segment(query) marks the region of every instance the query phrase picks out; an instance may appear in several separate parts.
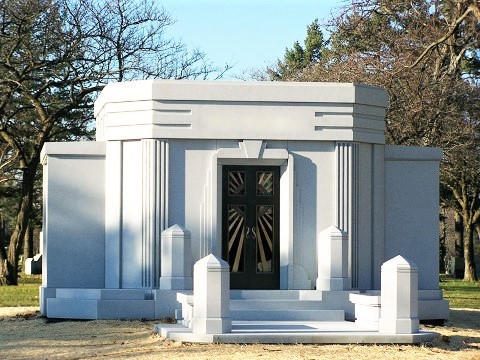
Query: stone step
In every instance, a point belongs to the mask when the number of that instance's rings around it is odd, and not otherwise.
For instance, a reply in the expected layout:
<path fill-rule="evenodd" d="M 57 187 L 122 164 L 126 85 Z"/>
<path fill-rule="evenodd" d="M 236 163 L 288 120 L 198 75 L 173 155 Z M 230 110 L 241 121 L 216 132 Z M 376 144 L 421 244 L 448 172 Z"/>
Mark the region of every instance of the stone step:
<path fill-rule="evenodd" d="M 95 300 L 148 300 L 149 292 L 143 289 L 90 289 L 68 288 L 56 288 L 56 299 L 72 299 Z"/>
<path fill-rule="evenodd" d="M 345 312 L 345 304 L 350 305 L 348 298 L 348 292 L 323 293 L 322 291 L 308 290 L 231 290 L 230 295 L 230 306 L 231 316 L 233 320 L 245 320 L 250 321 L 254 320 L 265 321 L 344 321 L 347 317 L 352 318 L 353 317 Z"/>
<path fill-rule="evenodd" d="M 325 308 L 324 304 L 320 301 L 312 301 L 290 300 L 283 300 L 249 299 L 232 299 L 230 302 L 230 310 L 257 310 L 261 309 L 276 310 L 290 311 L 291 310 L 324 310 Z"/>
<path fill-rule="evenodd" d="M 252 300 L 262 300 L 260 299 L 269 300 L 309 300 L 322 301 L 322 292 L 313 290 L 230 290 L 230 299 L 233 300 L 241 299 Z"/>
<path fill-rule="evenodd" d="M 265 310 L 232 310 L 230 312 L 232 320 L 254 321 L 345 321 L 345 315 L 343 310 L 291 310 L 287 311 L 283 310 Z"/>
<path fill-rule="evenodd" d="M 155 300 L 94 300 L 59 298 L 47 298 L 47 317 L 52 318 L 93 319 L 140 319 L 153 320 L 155 317 Z"/>

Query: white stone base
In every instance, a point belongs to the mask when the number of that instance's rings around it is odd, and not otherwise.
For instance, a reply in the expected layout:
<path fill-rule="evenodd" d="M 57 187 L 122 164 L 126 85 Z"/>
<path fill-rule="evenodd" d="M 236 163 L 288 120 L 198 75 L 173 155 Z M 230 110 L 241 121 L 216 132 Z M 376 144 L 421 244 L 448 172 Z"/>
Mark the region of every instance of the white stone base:
<path fill-rule="evenodd" d="M 385 334 L 410 334 L 417 333 L 419 328 L 419 318 L 406 318 L 402 319 L 396 318 L 397 319 L 379 318 L 379 332 Z"/>
<path fill-rule="evenodd" d="M 146 319 L 151 320 L 172 317 L 175 311 L 179 306 L 176 300 L 176 290 L 117 289 L 56 289 L 40 287 L 41 301 L 40 307 L 42 315 L 51 318 L 86 319 Z"/>
<path fill-rule="evenodd" d="M 218 334 L 227 333 L 231 331 L 231 318 L 204 318 L 194 317 L 192 321 L 192 329 L 194 333 L 203 334 Z"/>
<path fill-rule="evenodd" d="M 170 340 L 186 342 L 209 343 L 235 343 L 239 344 L 256 343 L 297 344 L 301 343 L 308 344 L 349 344 L 353 343 L 362 344 L 413 344 L 431 341 L 437 337 L 438 333 L 421 331 L 414 334 L 385 334 L 379 333 L 377 328 L 344 321 L 338 322 L 318 322 L 250 321 L 233 321 L 231 333 L 203 334 L 196 334 L 191 330 L 180 325 L 158 324 L 154 326 L 154 332 Z"/>
<path fill-rule="evenodd" d="M 365 323 L 378 324 L 379 319 L 381 314 L 381 299 L 379 295 L 357 294 L 349 294 L 349 299 L 355 306 L 355 323 Z"/>
<path fill-rule="evenodd" d="M 182 325 L 191 329 L 192 328 L 193 310 L 193 306 L 194 302 L 193 293 L 189 292 L 190 293 L 185 293 L 177 293 L 177 300 L 181 305 L 181 317 L 176 317 L 177 321 L 180 320 Z"/>
<path fill-rule="evenodd" d="M 447 320 L 449 317 L 449 302 L 443 299 L 443 294 L 442 290 L 419 290 L 418 316 L 420 320 Z"/>
<path fill-rule="evenodd" d="M 146 300 L 145 290 L 125 289 L 60 289 L 41 286 L 40 291 L 40 308 L 42 316 L 65 318 L 85 318 L 85 313 L 89 314 L 88 319 L 104 319 L 106 315 L 111 319 L 107 308 L 103 314 L 96 311 L 98 305 L 94 305 L 95 310 L 85 310 L 86 303 L 80 300 L 138 300 L 137 305 Z M 355 321 L 354 305 L 349 300 L 349 292 L 304 290 L 288 291 L 252 291 L 230 290 L 231 299 L 248 299 L 252 298 L 277 299 L 287 297 L 294 299 L 316 301 L 320 310 L 344 309 L 345 313 L 345 319 Z M 419 290 L 419 304 L 418 319 L 423 320 L 447 320 L 449 314 L 448 301 L 442 299 L 442 290 Z M 151 290 L 149 296 L 153 296 L 155 306 L 154 315 L 150 318 L 157 319 L 168 317 L 174 317 L 175 310 L 181 308 L 183 303 L 188 306 L 189 301 L 193 304 L 192 290 L 181 291 L 185 296 L 184 302 L 177 298 L 177 290 Z M 47 313 L 47 301 L 58 299 L 75 299 L 66 306 L 54 310 L 50 304 L 51 313 Z M 350 296 L 357 295 L 369 301 L 374 301 L 375 297 L 379 292 L 372 291 L 372 295 L 356 294 L 350 291 Z M 363 309 L 364 319 L 374 319 L 373 314 L 369 310 Z M 183 318 L 191 320 L 193 313 L 191 307 L 189 311 L 183 312 Z M 143 315 L 141 310 L 134 318 L 141 319 Z"/>

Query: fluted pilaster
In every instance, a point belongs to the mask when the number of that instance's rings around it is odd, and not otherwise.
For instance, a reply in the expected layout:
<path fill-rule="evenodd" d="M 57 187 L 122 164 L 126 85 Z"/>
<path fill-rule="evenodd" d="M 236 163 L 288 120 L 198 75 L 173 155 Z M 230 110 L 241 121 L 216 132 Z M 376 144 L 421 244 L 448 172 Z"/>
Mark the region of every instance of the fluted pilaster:
<path fill-rule="evenodd" d="M 147 288 L 158 287 L 158 283 L 160 275 L 160 244 L 161 234 L 168 226 L 168 141 L 162 140 L 147 139 L 142 141 L 142 179 L 143 177 L 142 189 L 142 286 Z"/>
<path fill-rule="evenodd" d="M 359 147 L 358 143 L 342 142 L 337 142 L 336 147 L 336 213 L 335 225 L 341 230 L 347 233 L 348 237 L 348 255 L 349 261 L 348 272 L 351 279 L 352 288 L 358 287 L 358 183 L 359 163 L 358 159 Z"/>

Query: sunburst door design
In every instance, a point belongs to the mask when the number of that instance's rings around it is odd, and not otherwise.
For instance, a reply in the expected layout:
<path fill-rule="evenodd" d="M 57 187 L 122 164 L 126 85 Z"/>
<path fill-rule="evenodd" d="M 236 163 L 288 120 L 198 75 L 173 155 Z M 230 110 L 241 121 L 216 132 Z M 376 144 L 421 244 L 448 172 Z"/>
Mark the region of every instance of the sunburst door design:
<path fill-rule="evenodd" d="M 245 239 L 245 206 L 228 206 L 228 260 L 232 272 L 244 272 L 244 257 L 245 249 L 244 251 Z"/>
<path fill-rule="evenodd" d="M 255 289 L 279 289 L 279 239 L 278 230 L 279 222 L 278 218 L 279 210 L 279 171 L 277 167 L 244 166 L 223 166 L 223 185 L 222 197 L 223 229 L 222 256 L 230 265 L 232 288 Z"/>
<path fill-rule="evenodd" d="M 245 172 L 243 171 L 229 171 L 228 174 L 228 194 L 231 195 L 245 195 Z"/>
<path fill-rule="evenodd" d="M 256 234 L 257 252 L 256 250 L 257 262 L 257 272 L 272 272 L 272 267 L 274 228 L 274 211 L 273 206 L 267 206 L 261 205 L 257 207 Z"/>
<path fill-rule="evenodd" d="M 257 195 L 262 196 L 269 196 L 273 195 L 273 183 L 274 177 L 273 172 L 267 171 L 256 172 L 257 183 L 256 190 L 257 191 Z"/>

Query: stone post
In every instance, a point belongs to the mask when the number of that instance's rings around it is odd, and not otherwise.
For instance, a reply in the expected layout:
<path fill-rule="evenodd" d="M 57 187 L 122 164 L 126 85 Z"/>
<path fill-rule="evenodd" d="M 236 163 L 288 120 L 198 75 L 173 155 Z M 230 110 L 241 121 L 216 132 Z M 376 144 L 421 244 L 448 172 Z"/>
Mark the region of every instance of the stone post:
<path fill-rule="evenodd" d="M 160 289 L 175 290 L 183 290 L 192 289 L 192 266 L 191 243 L 191 236 L 189 231 L 178 225 L 174 225 L 162 232 L 161 245 L 161 266 Z"/>
<path fill-rule="evenodd" d="M 348 238 L 347 234 L 335 226 L 332 226 L 319 233 L 317 241 L 317 249 L 318 277 L 316 283 L 316 289 L 321 290 L 330 291 L 335 290 L 340 291 L 349 289 L 348 266 Z"/>
<path fill-rule="evenodd" d="M 231 331 L 231 322 L 229 305 L 230 287 L 230 281 L 229 264 L 211 254 L 196 262 L 194 266 L 194 303 L 192 325 L 192 332 L 200 334 L 217 334 L 226 333 Z"/>
<path fill-rule="evenodd" d="M 383 264 L 381 268 L 381 316 L 379 320 L 379 332 L 390 334 L 410 334 L 419 332 L 418 305 L 418 273 L 416 265 L 412 262 L 407 260 L 401 256 L 396 256 Z"/>

